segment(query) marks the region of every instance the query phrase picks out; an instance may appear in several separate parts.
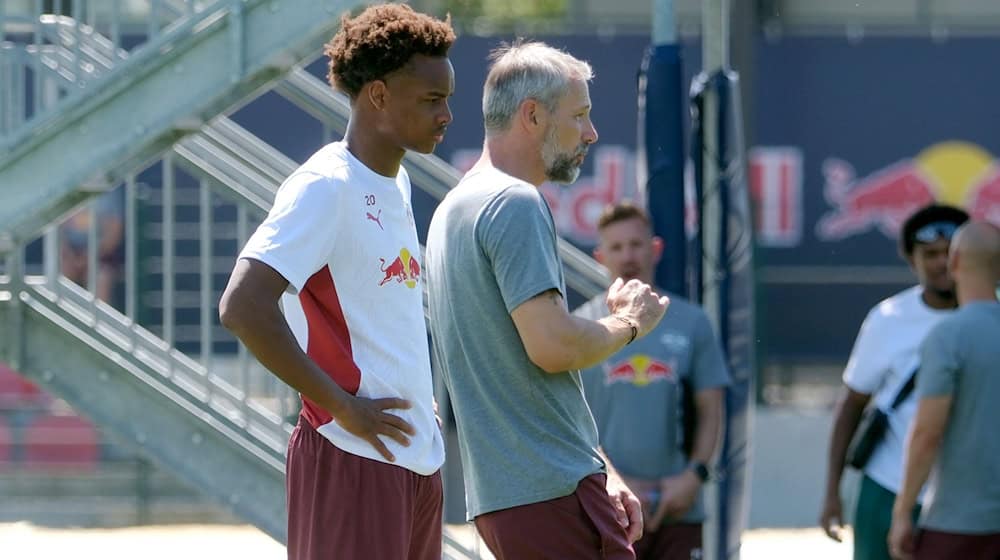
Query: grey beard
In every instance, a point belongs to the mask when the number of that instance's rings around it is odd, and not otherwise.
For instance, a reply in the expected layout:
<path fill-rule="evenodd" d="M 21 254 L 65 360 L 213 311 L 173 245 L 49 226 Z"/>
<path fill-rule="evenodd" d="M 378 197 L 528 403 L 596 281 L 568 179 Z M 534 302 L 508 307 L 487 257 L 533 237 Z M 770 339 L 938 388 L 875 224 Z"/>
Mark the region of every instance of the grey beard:
<path fill-rule="evenodd" d="M 580 173 L 580 168 L 574 161 L 576 154 L 572 156 L 567 156 L 563 155 L 557 156 L 555 160 L 546 170 L 546 176 L 548 180 L 558 183 L 566 184 L 570 184 L 576 181 Z"/>

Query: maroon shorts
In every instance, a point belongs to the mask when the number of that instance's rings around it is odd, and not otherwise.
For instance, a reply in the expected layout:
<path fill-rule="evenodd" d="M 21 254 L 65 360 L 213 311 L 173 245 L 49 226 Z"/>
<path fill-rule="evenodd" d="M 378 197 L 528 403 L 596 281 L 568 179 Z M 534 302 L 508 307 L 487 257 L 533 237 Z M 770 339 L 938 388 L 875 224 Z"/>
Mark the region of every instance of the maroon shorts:
<path fill-rule="evenodd" d="M 290 439 L 287 462 L 288 538 L 287 551 L 289 560 L 379 559 L 394 560 L 440 560 L 442 556 L 442 516 L 443 498 L 440 472 L 424 477 L 404 468 L 350 454 L 338 448 L 314 430 L 308 422 L 301 417 Z"/>
<path fill-rule="evenodd" d="M 947 559 L 976 560 L 1000 560 L 1000 533 L 986 534 L 960 534 L 921 529 L 917 535 L 915 554 L 915 560 L 936 560 Z"/>
<path fill-rule="evenodd" d="M 574 493 L 564 497 L 487 513 L 476 517 L 475 524 L 484 541 L 497 560 L 606 560 L 634 560 L 635 556 L 624 529 L 617 521 L 615 511 L 606 490 L 604 474 L 595 474 L 581 480 Z"/>
<path fill-rule="evenodd" d="M 662 525 L 655 531 L 646 530 L 642 538 L 634 543 L 636 558 L 640 560 L 690 560 L 702 557 L 702 524 L 687 523 L 685 524 Z"/>

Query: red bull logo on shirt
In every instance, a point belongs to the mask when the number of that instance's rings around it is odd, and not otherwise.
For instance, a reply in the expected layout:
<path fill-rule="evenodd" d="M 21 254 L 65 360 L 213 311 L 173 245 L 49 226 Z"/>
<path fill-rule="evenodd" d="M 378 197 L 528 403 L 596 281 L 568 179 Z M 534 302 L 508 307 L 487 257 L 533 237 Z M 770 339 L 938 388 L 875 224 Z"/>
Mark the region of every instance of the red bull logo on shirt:
<path fill-rule="evenodd" d="M 412 255 L 408 249 L 404 247 L 400 251 L 399 256 L 397 257 L 387 265 L 385 259 L 379 258 L 380 264 L 380 270 L 385 274 L 379 285 L 380 287 L 393 280 L 397 283 L 403 283 L 409 288 L 415 288 L 421 273 L 421 269 L 419 263 L 416 258 Z"/>
<path fill-rule="evenodd" d="M 833 209 L 822 217 L 816 225 L 817 236 L 824 241 L 835 241 L 876 229 L 894 240 L 903 222 L 915 210 L 934 201 L 965 208 L 974 218 L 1000 224 L 1000 163 L 986 150 L 975 144 L 959 141 L 947 141 L 930 146 L 911 158 L 902 160 L 861 178 L 856 178 L 853 167 L 847 162 L 832 158 L 823 163 L 824 196 Z"/>
<path fill-rule="evenodd" d="M 643 354 L 636 354 L 621 362 L 605 365 L 606 379 L 606 384 L 621 383 L 630 383 L 640 387 L 659 381 L 668 381 L 676 383 L 676 377 L 673 366 Z"/>

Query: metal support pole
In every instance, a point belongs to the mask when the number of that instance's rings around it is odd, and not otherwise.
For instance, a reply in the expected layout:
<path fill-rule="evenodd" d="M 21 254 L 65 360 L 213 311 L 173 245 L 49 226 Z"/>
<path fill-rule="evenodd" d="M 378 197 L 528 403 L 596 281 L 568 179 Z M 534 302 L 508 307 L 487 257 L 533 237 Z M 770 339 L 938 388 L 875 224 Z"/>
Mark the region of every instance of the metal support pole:
<path fill-rule="evenodd" d="M 718 333 L 718 284 L 716 280 L 716 267 L 724 256 L 717 253 L 721 231 L 719 200 L 715 192 L 719 177 L 718 165 L 704 165 L 705 198 L 702 216 L 703 245 L 702 304 Z M 728 67 L 728 0 L 707 0 L 703 5 L 702 28 L 703 71 L 710 76 Z M 706 88 L 704 109 L 702 117 L 704 140 L 703 158 L 718 160 L 718 99 L 713 87 Z"/>
<path fill-rule="evenodd" d="M 676 20 L 674 0 L 653 0 L 653 20 L 652 41 L 654 45 L 677 44 Z"/>
<path fill-rule="evenodd" d="M 162 313 L 163 339 L 171 349 L 175 346 L 174 318 L 175 310 L 174 302 L 175 290 L 174 228 L 175 222 L 175 176 L 172 156 L 168 154 L 163 158 L 162 213 L 162 261 L 161 271 L 163 280 L 162 285 Z M 172 361 L 166 361 L 172 365 Z"/>
<path fill-rule="evenodd" d="M 718 280 L 718 268 L 726 255 L 720 253 L 720 240 L 723 232 L 721 199 L 718 194 L 719 170 L 719 118 L 717 89 L 709 85 L 705 90 L 702 117 L 703 151 L 700 155 L 703 162 L 703 200 L 698 201 L 702 208 L 700 219 L 701 236 L 701 304 L 713 324 L 716 334 L 720 333 L 720 286 Z M 705 0 L 702 5 L 702 38 L 703 72 L 710 77 L 728 67 L 729 0 Z M 714 507 L 705 524 L 704 554 L 706 559 L 719 560 L 726 558 L 726 551 L 719 549 L 717 536 L 721 531 L 718 507 Z M 721 502 L 718 485 L 712 484 L 706 490 L 706 502 L 718 506 Z"/>
<path fill-rule="evenodd" d="M 200 342 L 201 361 L 206 370 L 210 372 L 213 350 L 213 334 L 214 322 L 212 317 L 213 303 L 213 275 L 212 264 L 213 258 L 212 209 L 211 191 L 207 180 L 200 180 L 200 193 L 199 204 L 200 214 L 199 218 L 200 238 Z M 210 391 L 214 385 L 209 384 Z"/>

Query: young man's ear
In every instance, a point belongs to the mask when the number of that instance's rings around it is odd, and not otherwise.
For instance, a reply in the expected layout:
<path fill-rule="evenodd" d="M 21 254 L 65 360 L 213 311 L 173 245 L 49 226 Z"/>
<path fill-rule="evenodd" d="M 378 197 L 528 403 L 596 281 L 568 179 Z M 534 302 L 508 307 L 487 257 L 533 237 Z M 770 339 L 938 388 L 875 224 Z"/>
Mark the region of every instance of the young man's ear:
<path fill-rule="evenodd" d="M 385 82 L 381 80 L 375 80 L 364 86 L 366 91 L 361 92 L 367 97 L 369 103 L 377 110 L 382 110 L 385 106 L 388 93 Z"/>
<path fill-rule="evenodd" d="M 654 266 L 660 262 L 665 245 L 665 244 L 662 238 L 658 236 L 653 236 L 651 241 L 653 262 Z"/>

